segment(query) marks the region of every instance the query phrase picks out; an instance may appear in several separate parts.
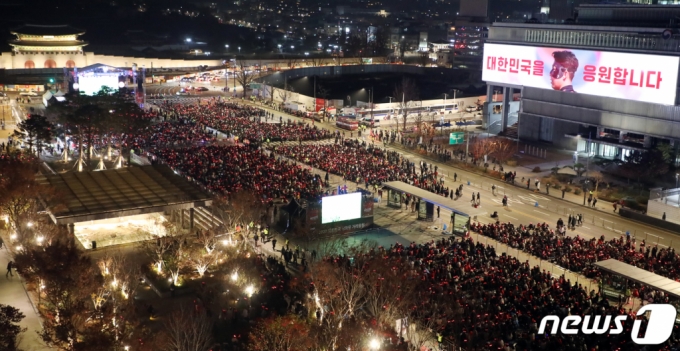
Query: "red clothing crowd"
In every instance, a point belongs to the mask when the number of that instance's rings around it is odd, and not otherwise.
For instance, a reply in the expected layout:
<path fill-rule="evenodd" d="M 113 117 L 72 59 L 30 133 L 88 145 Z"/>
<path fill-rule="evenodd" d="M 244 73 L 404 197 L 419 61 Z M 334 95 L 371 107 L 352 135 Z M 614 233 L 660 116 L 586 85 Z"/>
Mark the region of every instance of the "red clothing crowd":
<path fill-rule="evenodd" d="M 630 339 L 634 316 L 629 317 L 624 325 L 625 331 L 617 335 L 566 335 L 559 333 L 553 336 L 537 334 L 541 319 L 548 314 L 563 317 L 570 315 L 617 315 L 631 312 L 611 305 L 605 296 L 594 291 L 587 292 L 583 286 L 566 280 L 564 276 L 556 277 L 536 266 L 531 268 L 528 263 L 506 255 L 497 256 L 493 246 L 474 242 L 469 238 L 461 239 L 450 237 L 424 244 L 394 245 L 387 249 L 372 250 L 365 254 L 382 256 L 404 280 L 417 279 L 420 286 L 417 290 L 417 301 L 423 301 L 413 309 L 409 319 L 428 318 L 433 333 L 439 333 L 455 345 L 455 349 L 472 350 L 640 350 Z M 325 258 L 347 269 L 363 269 L 352 265 L 352 259 L 344 256 Z M 679 342 L 678 326 L 669 340 L 655 349 L 672 350 Z M 643 321 L 642 331 L 647 323 L 645 317 L 640 317 Z M 419 313 L 419 309 L 436 312 Z"/>
<path fill-rule="evenodd" d="M 175 104 L 163 104 L 162 107 L 165 115 L 172 116 L 182 119 L 186 119 L 209 127 L 231 136 L 235 136 L 242 140 L 247 140 L 252 143 L 261 143 L 269 141 L 292 141 L 321 140 L 329 138 L 333 135 L 330 131 L 305 124 L 284 123 L 279 119 L 279 123 L 266 123 L 270 119 L 274 120 L 274 116 L 259 108 L 216 100 L 212 100 L 205 103 L 193 105 Z"/>
<path fill-rule="evenodd" d="M 665 248 L 651 247 L 644 240 L 638 246 L 635 239 L 621 237 L 607 241 L 602 237 L 598 239 L 586 239 L 578 236 L 574 237 L 564 236 L 557 233 L 546 223 L 526 226 L 522 225 L 516 226 L 511 223 L 500 223 L 487 225 L 473 224 L 471 230 L 478 233 L 524 251 L 532 255 L 553 262 L 574 272 L 583 272 L 588 276 L 593 276 L 593 271 L 587 269 L 591 263 L 613 258 L 651 272 L 676 280 L 680 280 L 680 258 L 673 248 Z"/>
<path fill-rule="evenodd" d="M 251 190 L 264 201 L 271 201 L 275 199 L 305 198 L 307 199 L 320 197 L 321 191 L 321 178 L 293 163 L 279 161 L 257 149 L 247 146 L 210 146 L 180 149 L 169 149 L 159 150 L 156 156 L 164 161 L 173 169 L 202 183 L 210 189 L 227 195 L 235 193 L 242 189 Z"/>

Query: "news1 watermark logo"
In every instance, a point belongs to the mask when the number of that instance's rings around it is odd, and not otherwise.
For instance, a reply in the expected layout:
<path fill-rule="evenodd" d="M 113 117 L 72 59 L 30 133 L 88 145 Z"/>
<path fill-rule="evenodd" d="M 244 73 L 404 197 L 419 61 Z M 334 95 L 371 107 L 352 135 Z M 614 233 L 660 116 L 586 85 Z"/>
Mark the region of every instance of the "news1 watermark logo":
<path fill-rule="evenodd" d="M 557 334 L 558 330 L 563 334 L 568 335 L 575 335 L 580 333 L 588 335 L 593 334 L 609 334 L 614 335 L 621 334 L 624 330 L 623 324 L 627 319 L 629 315 L 609 316 L 568 316 L 561 319 L 557 316 L 551 315 L 543 318 L 541 321 L 538 334 L 542 334 L 546 332 L 548 322 L 552 322 L 552 328 L 547 332 L 553 335 Z M 641 320 L 635 320 L 633 326 L 631 333 L 631 337 L 634 342 L 639 345 L 658 345 L 668 340 L 672 333 L 676 319 L 677 311 L 674 306 L 667 304 L 650 304 L 640 308 L 637 312 L 637 316 L 641 316 L 650 311 L 645 335 L 642 337 L 638 337 L 642 322 Z M 614 327 L 610 328 L 613 317 Z M 601 323 L 603 317 L 605 322 Z"/>

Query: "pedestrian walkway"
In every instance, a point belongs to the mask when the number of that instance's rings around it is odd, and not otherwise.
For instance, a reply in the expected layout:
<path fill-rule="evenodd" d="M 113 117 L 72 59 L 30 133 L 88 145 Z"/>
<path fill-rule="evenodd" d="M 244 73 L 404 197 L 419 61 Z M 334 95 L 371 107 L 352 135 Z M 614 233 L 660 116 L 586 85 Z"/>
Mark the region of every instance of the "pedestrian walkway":
<path fill-rule="evenodd" d="M 3 276 L 0 276 L 0 304 L 10 305 L 20 310 L 25 316 L 20 325 L 28 330 L 20 336 L 20 348 L 24 351 L 36 351 L 51 350 L 39 338 L 36 332 L 42 329 L 41 323 L 41 319 L 30 300 L 22 279 L 15 271 L 13 277 L 5 277 L 6 269 L 8 263 L 11 259 L 11 255 L 7 247 L 4 245 L 0 252 L 0 266 L 2 269 Z M 6 231 L 2 230 L 0 235 L 5 243 L 9 243 Z"/>

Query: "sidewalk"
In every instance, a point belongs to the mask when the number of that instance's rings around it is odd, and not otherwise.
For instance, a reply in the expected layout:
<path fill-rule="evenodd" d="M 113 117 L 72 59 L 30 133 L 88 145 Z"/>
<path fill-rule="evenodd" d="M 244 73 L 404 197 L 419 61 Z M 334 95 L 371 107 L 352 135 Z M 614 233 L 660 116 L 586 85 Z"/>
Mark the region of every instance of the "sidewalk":
<path fill-rule="evenodd" d="M 29 299 L 28 294 L 23 283 L 23 279 L 14 271 L 14 277 L 10 277 L 0 276 L 0 304 L 10 305 L 20 310 L 25 316 L 20 325 L 28 329 L 18 337 L 20 341 L 19 346 L 23 351 L 44 351 L 53 349 L 46 346 L 36 333 L 42 329 L 41 320 L 32 303 Z M 9 241 L 5 231 L 3 229 L 2 236 L 5 244 L 0 251 L 0 265 L 2 273 L 7 273 L 6 268 L 8 263 L 11 259 L 11 255 L 6 245 Z"/>
<path fill-rule="evenodd" d="M 430 154 L 426 155 L 419 154 L 414 152 L 410 149 L 403 146 L 398 142 L 393 144 L 382 145 L 387 149 L 410 154 L 436 163 L 442 165 L 447 165 L 459 169 L 459 179 L 465 173 L 469 173 L 473 174 L 481 179 L 481 187 L 486 189 L 495 184 L 497 186 L 512 186 L 513 184 L 480 172 L 461 168 L 462 161 L 450 161 L 444 162 L 433 158 Z M 544 177 L 550 175 L 552 171 L 549 170 L 535 173 L 527 167 L 523 166 L 511 166 L 503 165 L 504 172 L 517 172 L 515 178 L 514 187 L 518 189 L 527 189 L 525 180 L 530 179 L 529 191 L 536 191 L 535 184 L 536 179 L 540 180 Z M 551 188 L 549 194 L 546 193 L 545 183 L 543 181 L 538 192 L 543 196 L 548 196 L 565 200 L 583 207 L 584 200 L 583 193 L 578 195 L 567 191 L 562 199 L 562 191 L 557 189 Z M 596 206 L 589 208 L 609 213 L 613 210 L 613 203 L 598 199 Z M 544 164 L 550 164 L 554 167 L 555 162 L 546 160 Z M 560 164 L 562 167 L 568 163 L 562 162 Z M 524 184 L 520 183 L 524 177 Z M 575 184 L 572 188 L 577 188 Z"/>

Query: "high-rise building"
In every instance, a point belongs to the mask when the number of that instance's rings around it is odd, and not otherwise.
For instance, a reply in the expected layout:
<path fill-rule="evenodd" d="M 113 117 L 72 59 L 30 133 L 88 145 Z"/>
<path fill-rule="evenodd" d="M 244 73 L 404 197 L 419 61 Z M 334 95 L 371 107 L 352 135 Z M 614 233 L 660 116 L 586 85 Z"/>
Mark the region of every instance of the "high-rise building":
<path fill-rule="evenodd" d="M 480 71 L 482 65 L 483 45 L 488 33 L 489 21 L 488 17 L 489 7 L 489 0 L 461 0 L 457 19 L 450 28 L 447 36 L 452 48 L 451 59 L 451 67 L 457 69 L 467 69 L 473 71 Z"/>
<path fill-rule="evenodd" d="M 489 35 L 484 50 L 483 78 L 488 84 L 485 123 L 490 133 L 505 133 L 524 140 L 551 143 L 559 147 L 600 157 L 623 160 L 634 150 L 644 151 L 662 144 L 671 144 L 676 150 L 680 144 L 680 107 L 678 99 L 678 67 L 680 63 L 680 6 L 615 4 L 590 4 L 577 6 L 575 10 L 575 22 L 559 24 L 539 23 L 510 23 L 496 22 L 489 29 Z M 503 92 L 501 101 L 492 101 L 496 91 Z M 521 92 L 521 101 L 511 98 Z"/>

